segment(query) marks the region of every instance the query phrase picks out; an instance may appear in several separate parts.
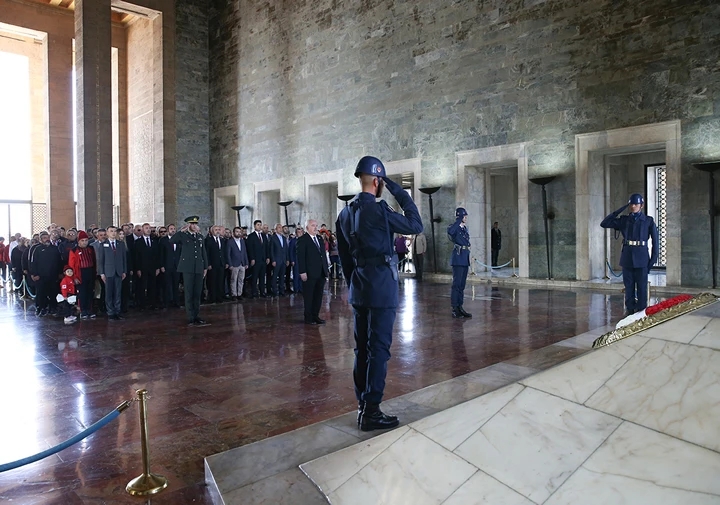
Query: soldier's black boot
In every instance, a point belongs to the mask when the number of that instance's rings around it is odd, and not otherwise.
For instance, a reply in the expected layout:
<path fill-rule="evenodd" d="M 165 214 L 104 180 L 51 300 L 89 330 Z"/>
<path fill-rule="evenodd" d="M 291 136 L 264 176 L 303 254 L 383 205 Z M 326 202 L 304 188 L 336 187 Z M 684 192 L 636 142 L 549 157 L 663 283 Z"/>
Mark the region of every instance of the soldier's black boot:
<path fill-rule="evenodd" d="M 464 318 L 463 314 L 460 312 L 459 307 L 452 307 L 452 317 L 455 318 Z"/>
<path fill-rule="evenodd" d="M 458 309 L 462 316 L 466 318 L 472 318 L 472 315 L 466 312 L 462 306 L 459 306 Z"/>
<path fill-rule="evenodd" d="M 387 429 L 396 427 L 399 423 L 398 417 L 384 414 L 380 409 L 379 404 L 374 404 L 366 403 L 361 413 L 359 426 L 362 431 L 370 431 L 378 429 Z"/>

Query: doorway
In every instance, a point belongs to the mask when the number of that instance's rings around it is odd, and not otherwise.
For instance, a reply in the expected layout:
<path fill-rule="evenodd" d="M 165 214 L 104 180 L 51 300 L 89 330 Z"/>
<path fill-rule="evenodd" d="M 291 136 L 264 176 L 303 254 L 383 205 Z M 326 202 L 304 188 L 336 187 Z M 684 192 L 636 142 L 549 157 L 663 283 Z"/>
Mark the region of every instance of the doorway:
<path fill-rule="evenodd" d="M 309 185 L 307 189 L 308 198 L 306 208 L 306 215 L 305 220 L 310 219 L 316 220 L 319 228 L 324 224 L 329 230 L 334 230 L 337 216 L 344 205 L 338 198 L 338 182 L 330 182 L 321 184 Z M 305 225 L 304 221 L 301 226 Z"/>
<path fill-rule="evenodd" d="M 518 239 L 519 229 L 518 220 L 517 189 L 518 185 L 517 174 L 517 167 L 495 169 L 490 171 L 490 206 L 491 210 L 487 226 L 490 230 L 496 222 L 501 235 L 501 246 L 495 266 L 510 265 L 494 270 L 495 274 L 512 276 L 512 259 L 519 257 L 519 246 Z"/>
<path fill-rule="evenodd" d="M 283 222 L 280 218 L 281 213 L 280 212 L 281 208 L 278 204 L 280 201 L 280 189 L 257 192 L 257 196 L 258 208 L 256 213 L 254 213 L 254 220 L 261 219 L 264 225 L 266 223 L 271 229 L 275 224 Z"/>

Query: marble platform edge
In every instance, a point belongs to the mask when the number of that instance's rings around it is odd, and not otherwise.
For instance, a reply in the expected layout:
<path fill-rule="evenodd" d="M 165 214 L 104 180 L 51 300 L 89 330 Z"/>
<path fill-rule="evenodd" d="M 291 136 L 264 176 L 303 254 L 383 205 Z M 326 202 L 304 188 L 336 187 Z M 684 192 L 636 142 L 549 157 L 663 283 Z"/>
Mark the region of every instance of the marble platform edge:
<path fill-rule="evenodd" d="M 508 287 L 531 287 L 556 290 L 564 290 L 585 289 L 609 292 L 622 292 L 623 284 L 600 280 L 590 281 L 565 280 L 501 277 L 473 276 L 469 275 L 467 279 L 468 284 L 479 284 Z M 651 294 L 673 295 L 684 294 L 699 294 L 707 292 L 720 296 L 720 289 L 714 289 L 710 287 L 670 286 L 653 286 L 651 288 Z M 452 274 L 440 274 L 426 273 L 424 279 L 449 284 L 452 280 Z M 401 274 L 401 277 L 412 278 L 412 275 Z"/>
<path fill-rule="evenodd" d="M 402 421 L 401 426 L 407 425 L 444 410 L 487 394 L 540 372 L 562 364 L 589 353 L 593 349 L 584 343 L 578 346 L 576 354 L 562 358 L 549 366 L 534 368 L 519 365 L 505 361 L 449 379 L 383 402 L 393 413 L 399 415 Z M 355 427 L 356 410 L 341 415 L 252 443 L 204 457 L 205 481 L 215 505 L 235 505 L 227 501 L 223 496 L 260 481 L 267 481 L 271 476 L 261 474 L 255 481 L 243 481 L 238 485 L 225 486 L 213 468 L 214 462 L 219 459 L 236 461 L 242 458 L 244 453 L 262 452 L 263 446 L 275 443 L 283 438 L 288 441 L 302 437 L 305 432 L 320 427 L 328 428 L 335 432 L 340 432 L 348 436 L 345 441 L 317 453 L 317 447 L 305 447 L 308 452 L 315 450 L 315 454 L 307 454 L 307 458 L 301 456 L 302 461 L 288 459 L 287 465 L 277 468 L 274 475 L 279 475 L 307 462 L 386 433 L 386 431 L 362 432 Z M 478 382 L 498 376 L 507 378 L 503 381 L 488 381 L 480 394 L 453 398 L 439 408 L 411 400 L 421 395 L 431 395 L 433 391 L 441 391 L 469 381 Z M 580 338 L 583 334 L 532 351 L 538 353 L 559 347 L 560 343 Z"/>

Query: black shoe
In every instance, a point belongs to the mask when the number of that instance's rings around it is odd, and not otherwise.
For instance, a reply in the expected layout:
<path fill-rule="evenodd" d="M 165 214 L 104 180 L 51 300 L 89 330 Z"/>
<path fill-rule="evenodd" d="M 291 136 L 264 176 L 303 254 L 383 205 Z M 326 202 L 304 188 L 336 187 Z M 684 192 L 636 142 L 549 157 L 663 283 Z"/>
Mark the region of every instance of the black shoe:
<path fill-rule="evenodd" d="M 321 325 L 326 323 L 326 321 L 325 320 L 318 317 L 317 317 L 314 319 L 315 323 L 316 323 Z"/>
<path fill-rule="evenodd" d="M 360 416 L 359 428 L 363 431 L 370 431 L 378 429 L 386 429 L 393 428 L 399 425 L 398 417 L 384 414 L 380 409 L 379 404 L 374 404 L 366 403 Z"/>
<path fill-rule="evenodd" d="M 116 314 L 115 316 L 115 320 L 123 320 L 126 318 L 120 315 L 121 314 Z"/>
<path fill-rule="evenodd" d="M 472 315 L 466 312 L 462 306 L 459 306 L 458 309 L 462 316 L 466 318 L 472 318 Z"/>
<path fill-rule="evenodd" d="M 316 321 L 312 320 L 305 320 L 304 323 L 308 325 L 317 325 L 318 323 Z"/>
<path fill-rule="evenodd" d="M 210 325 L 205 320 L 198 318 L 194 321 L 196 325 Z"/>
<path fill-rule="evenodd" d="M 462 313 L 460 311 L 458 307 L 453 307 L 452 310 L 452 317 L 454 318 L 458 318 L 463 319 L 464 317 Z"/>

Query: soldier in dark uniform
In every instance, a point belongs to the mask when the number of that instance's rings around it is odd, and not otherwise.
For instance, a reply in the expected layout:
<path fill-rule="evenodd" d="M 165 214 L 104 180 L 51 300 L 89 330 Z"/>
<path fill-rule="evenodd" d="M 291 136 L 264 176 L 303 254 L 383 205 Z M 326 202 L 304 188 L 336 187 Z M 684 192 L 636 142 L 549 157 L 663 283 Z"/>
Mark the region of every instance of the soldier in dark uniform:
<path fill-rule="evenodd" d="M 644 202 L 642 195 L 636 193 L 631 196 L 627 204 L 607 216 L 601 223 L 602 228 L 610 228 L 620 231 L 624 237 L 620 263 L 623 274 L 623 281 L 625 288 L 625 302 L 627 315 L 644 310 L 647 306 L 647 286 L 648 272 L 657 261 L 658 255 L 658 232 L 653 218 L 642 213 Z M 648 250 L 648 239 L 652 240 L 652 255 Z M 629 206 L 631 214 L 619 216 Z"/>
<path fill-rule="evenodd" d="M 356 396 L 359 404 L 358 425 L 362 431 L 395 427 L 399 424 L 398 417 L 384 414 L 379 408 L 383 395 L 392 338 L 392 330 L 398 303 L 398 283 L 397 260 L 393 250 L 393 236 L 397 233 L 411 235 L 422 232 L 423 226 L 417 207 L 407 192 L 400 186 L 386 177 L 385 167 L 379 159 L 367 156 L 360 160 L 355 171 L 355 176 L 360 178 L 362 191 L 353 202 L 341 212 L 336 223 L 339 254 L 345 278 L 350 287 L 349 302 L 353 307 L 356 346 L 355 351 L 356 356 L 353 373 Z M 384 201 L 376 202 L 385 185 L 400 205 L 405 215 L 395 213 Z"/>
<path fill-rule="evenodd" d="M 452 318 L 471 318 L 472 316 L 463 309 L 464 293 L 470 260 L 470 240 L 469 233 L 466 226 L 467 216 L 467 212 L 464 208 L 460 207 L 456 209 L 456 221 L 448 227 L 448 236 L 454 244 L 453 250 L 451 254 L 451 264 L 453 275 L 451 294 Z"/>
<path fill-rule="evenodd" d="M 198 316 L 203 286 L 203 280 L 208 268 L 208 260 L 203 237 L 200 233 L 200 229 L 198 225 L 199 216 L 192 216 L 185 219 L 186 225 L 177 233 L 170 238 L 170 244 L 182 244 L 180 258 L 178 263 L 177 270 L 183 277 L 185 304 L 189 325 L 199 326 L 208 324 Z"/>

